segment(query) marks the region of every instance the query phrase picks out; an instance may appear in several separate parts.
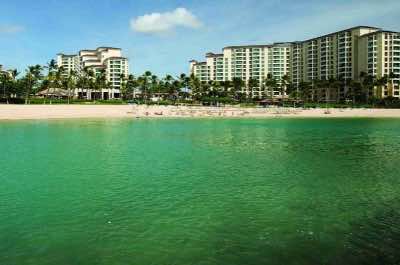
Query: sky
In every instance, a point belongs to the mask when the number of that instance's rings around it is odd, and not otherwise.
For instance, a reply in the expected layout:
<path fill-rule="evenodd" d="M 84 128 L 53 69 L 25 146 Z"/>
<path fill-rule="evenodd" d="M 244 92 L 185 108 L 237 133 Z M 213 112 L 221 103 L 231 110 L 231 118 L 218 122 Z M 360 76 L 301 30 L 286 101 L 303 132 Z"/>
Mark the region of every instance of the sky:
<path fill-rule="evenodd" d="M 122 48 L 124 56 L 130 59 L 130 72 L 136 75 L 148 70 L 158 75 L 188 73 L 190 59 L 203 60 L 206 52 L 221 52 L 224 46 L 251 44 L 265 44 L 277 42 L 302 40 L 358 25 L 373 26 L 400 32 L 400 0 L 333 0 L 327 1 L 263 0 L 151 0 L 34 0 L 26 0 L 12 1 L 0 0 L 0 63 L 7 68 L 16 68 L 23 73 L 28 65 L 45 64 L 61 52 L 74 54 L 83 49 L 92 49 L 102 45 Z"/>

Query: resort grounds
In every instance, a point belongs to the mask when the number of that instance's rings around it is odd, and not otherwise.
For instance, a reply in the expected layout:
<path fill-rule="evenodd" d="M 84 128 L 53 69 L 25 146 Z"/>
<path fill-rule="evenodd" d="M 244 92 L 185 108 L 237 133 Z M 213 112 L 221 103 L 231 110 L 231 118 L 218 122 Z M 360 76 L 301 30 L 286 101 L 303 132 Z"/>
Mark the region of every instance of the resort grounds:
<path fill-rule="evenodd" d="M 231 106 L 217 107 L 195 106 L 174 106 L 152 105 L 51 105 L 11 105 L 0 105 L 0 120 L 26 120 L 61 119 L 94 118 L 189 118 L 272 118 L 276 117 L 301 118 L 351 118 L 355 117 L 372 118 L 400 118 L 400 109 L 384 109 L 362 108 L 308 108 L 278 107 L 249 107 Z"/>

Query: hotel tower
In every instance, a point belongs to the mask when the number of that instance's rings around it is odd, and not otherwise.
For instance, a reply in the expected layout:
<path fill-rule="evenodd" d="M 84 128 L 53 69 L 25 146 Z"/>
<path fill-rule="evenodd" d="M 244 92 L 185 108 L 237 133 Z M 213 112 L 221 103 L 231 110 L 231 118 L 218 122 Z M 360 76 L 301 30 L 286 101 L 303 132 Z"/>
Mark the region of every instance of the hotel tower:
<path fill-rule="evenodd" d="M 194 74 L 202 82 L 231 80 L 236 76 L 247 82 L 251 78 L 258 80 L 260 87 L 252 93 L 254 97 L 262 96 L 264 92 L 263 82 L 269 74 L 279 82 L 283 76 L 287 75 L 296 89 L 299 89 L 299 85 L 303 82 L 308 82 L 313 86 L 316 80 L 342 79 L 345 85 L 339 89 L 339 97 L 343 99 L 348 91 L 347 83 L 351 80 L 360 81 L 362 72 L 380 78 L 384 76 L 390 76 L 388 84 L 380 88 L 375 88 L 374 95 L 381 98 L 390 96 L 399 98 L 400 68 L 400 33 L 367 26 L 358 26 L 306 40 L 286 43 L 276 43 L 267 45 L 230 46 L 223 48 L 223 54 L 206 53 L 206 61 L 199 62 L 194 60 L 190 61 L 190 74 Z M 279 91 L 274 91 L 274 96 L 281 96 Z"/>
<path fill-rule="evenodd" d="M 127 77 L 129 72 L 128 58 L 122 56 L 122 52 L 120 48 L 106 47 L 100 47 L 94 50 L 81 50 L 77 55 L 67 55 L 61 53 L 57 55 L 57 65 L 63 67 L 65 71 L 65 76 L 68 76 L 73 70 L 78 77 L 88 70 L 92 70 L 95 75 L 97 75 L 104 71 L 108 85 L 107 87 L 102 89 L 101 94 L 101 99 L 119 99 L 121 96 L 121 87 L 122 77 Z M 77 91 L 77 96 L 90 99 L 93 95 L 94 91 L 83 91 L 83 95 L 79 88 Z"/>

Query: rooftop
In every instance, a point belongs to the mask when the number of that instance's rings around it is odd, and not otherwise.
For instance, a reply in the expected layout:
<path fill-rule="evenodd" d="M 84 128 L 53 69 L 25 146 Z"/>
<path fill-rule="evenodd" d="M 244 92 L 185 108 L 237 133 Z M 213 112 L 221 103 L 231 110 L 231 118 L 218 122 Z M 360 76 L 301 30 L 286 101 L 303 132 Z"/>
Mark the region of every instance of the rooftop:
<path fill-rule="evenodd" d="M 209 53 L 206 53 L 206 57 L 220 57 L 224 55 L 222 54 L 216 54 L 211 52 L 207 52 Z"/>
<path fill-rule="evenodd" d="M 246 45 L 228 46 L 223 48 L 223 50 L 226 49 L 243 48 L 271 48 L 275 46 L 288 46 L 292 43 L 288 42 L 278 42 L 276 43 L 260 45 Z"/>
<path fill-rule="evenodd" d="M 372 32 L 371 32 L 363 35 L 359 37 L 364 37 L 372 35 L 379 33 L 385 33 L 396 34 L 400 34 L 400 32 L 391 31 L 385 30 L 380 30 Z"/>
<path fill-rule="evenodd" d="M 121 50 L 121 48 L 111 47 L 99 47 L 95 50 L 104 49 L 110 49 L 117 50 Z"/>
<path fill-rule="evenodd" d="M 348 31 L 350 31 L 362 28 L 373 29 L 378 30 L 382 30 L 379 28 L 368 26 L 356 26 L 354 27 L 353 27 L 346 29 L 334 32 L 320 36 L 309 39 L 303 41 L 301 42 L 305 42 L 315 40 L 317 39 L 326 37 L 341 33 Z"/>
<path fill-rule="evenodd" d="M 95 52 L 98 50 L 83 49 L 85 50 L 81 50 L 78 52 L 82 53 L 80 52 Z"/>
<path fill-rule="evenodd" d="M 273 45 L 267 44 L 269 45 L 265 44 L 267 45 L 243 45 L 231 46 L 227 46 L 223 48 L 223 50 L 227 49 L 242 48 L 261 48 L 270 47 Z"/>
<path fill-rule="evenodd" d="M 128 59 L 125 57 L 110 57 L 104 60 L 117 59 Z"/>
<path fill-rule="evenodd" d="M 56 54 L 61 56 L 68 57 L 75 57 L 78 55 L 72 54 L 71 54 L 57 53 L 59 54 Z"/>

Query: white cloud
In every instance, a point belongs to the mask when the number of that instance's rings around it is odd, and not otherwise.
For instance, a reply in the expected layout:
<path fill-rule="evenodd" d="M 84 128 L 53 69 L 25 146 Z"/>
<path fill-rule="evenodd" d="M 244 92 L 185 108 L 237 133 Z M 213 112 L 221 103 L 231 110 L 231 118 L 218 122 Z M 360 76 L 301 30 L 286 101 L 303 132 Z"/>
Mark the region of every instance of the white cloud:
<path fill-rule="evenodd" d="M 138 17 L 131 20 L 130 25 L 132 30 L 139 32 L 151 34 L 161 34 L 170 32 L 179 27 L 193 28 L 195 29 L 201 27 L 202 24 L 198 18 L 188 10 L 184 8 L 178 8 L 170 12 L 146 14 Z"/>
<path fill-rule="evenodd" d="M 0 25 L 0 33 L 16 33 L 24 30 L 25 29 L 21 26 L 15 25 Z"/>

